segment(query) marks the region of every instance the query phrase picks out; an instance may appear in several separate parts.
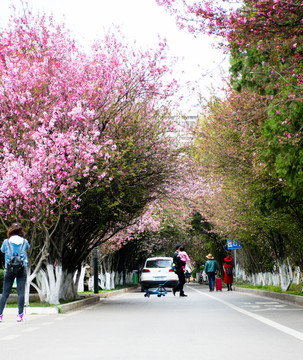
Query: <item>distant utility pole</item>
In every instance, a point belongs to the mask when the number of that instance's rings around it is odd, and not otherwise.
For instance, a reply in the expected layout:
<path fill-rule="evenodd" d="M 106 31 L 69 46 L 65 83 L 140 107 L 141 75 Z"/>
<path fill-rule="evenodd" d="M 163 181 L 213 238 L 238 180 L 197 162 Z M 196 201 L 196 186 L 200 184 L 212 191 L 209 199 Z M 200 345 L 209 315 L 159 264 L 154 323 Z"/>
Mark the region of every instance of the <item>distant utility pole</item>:
<path fill-rule="evenodd" d="M 98 247 L 95 247 L 93 251 L 93 258 L 94 276 L 94 294 L 98 294 L 99 293 L 98 276 Z"/>

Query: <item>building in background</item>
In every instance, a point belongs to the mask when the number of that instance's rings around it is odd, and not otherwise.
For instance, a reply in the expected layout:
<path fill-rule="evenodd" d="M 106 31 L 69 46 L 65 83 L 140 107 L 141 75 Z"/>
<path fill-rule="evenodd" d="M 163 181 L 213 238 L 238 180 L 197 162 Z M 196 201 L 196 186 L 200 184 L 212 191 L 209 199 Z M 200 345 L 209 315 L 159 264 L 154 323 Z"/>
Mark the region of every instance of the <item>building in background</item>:
<path fill-rule="evenodd" d="M 176 137 L 178 140 L 180 148 L 181 147 L 186 145 L 191 142 L 193 134 L 192 132 L 196 125 L 196 124 L 198 117 L 198 112 L 194 110 L 190 110 L 190 111 L 181 112 L 176 114 L 176 115 L 171 116 L 174 121 L 175 126 L 174 131 L 171 132 L 172 136 Z"/>

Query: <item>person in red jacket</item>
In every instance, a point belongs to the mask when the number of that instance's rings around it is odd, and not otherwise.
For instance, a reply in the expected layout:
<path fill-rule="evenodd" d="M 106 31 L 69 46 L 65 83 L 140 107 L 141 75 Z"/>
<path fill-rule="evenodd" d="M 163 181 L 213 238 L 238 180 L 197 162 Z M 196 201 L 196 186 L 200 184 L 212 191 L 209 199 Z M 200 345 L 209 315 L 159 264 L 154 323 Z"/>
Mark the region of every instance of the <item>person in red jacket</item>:
<path fill-rule="evenodd" d="M 224 283 L 227 284 L 228 291 L 232 291 L 233 275 L 233 269 L 234 267 L 233 262 L 233 258 L 229 256 L 227 256 L 224 260 Z"/>

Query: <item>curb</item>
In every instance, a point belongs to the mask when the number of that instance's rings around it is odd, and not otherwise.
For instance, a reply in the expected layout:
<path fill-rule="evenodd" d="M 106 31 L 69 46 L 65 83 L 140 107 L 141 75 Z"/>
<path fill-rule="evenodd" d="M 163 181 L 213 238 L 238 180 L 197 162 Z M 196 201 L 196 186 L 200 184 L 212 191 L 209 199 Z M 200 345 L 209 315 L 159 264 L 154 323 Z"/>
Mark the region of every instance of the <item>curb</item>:
<path fill-rule="evenodd" d="M 280 300 L 289 302 L 294 304 L 303 306 L 303 296 L 288 294 L 282 293 L 278 293 L 261 290 L 255 289 L 243 288 L 235 287 L 236 292 L 242 292 L 256 295 L 266 297 L 272 298 Z"/>

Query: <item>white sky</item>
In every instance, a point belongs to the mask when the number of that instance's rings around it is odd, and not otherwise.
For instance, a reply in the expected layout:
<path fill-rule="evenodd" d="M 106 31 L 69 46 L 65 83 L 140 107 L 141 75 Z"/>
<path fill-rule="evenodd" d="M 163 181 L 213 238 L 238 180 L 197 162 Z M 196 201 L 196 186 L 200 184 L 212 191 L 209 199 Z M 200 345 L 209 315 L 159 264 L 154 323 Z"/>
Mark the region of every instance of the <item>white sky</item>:
<path fill-rule="evenodd" d="M 176 56 L 180 59 L 174 69 L 174 77 L 184 86 L 183 90 L 186 100 L 182 107 L 194 106 L 197 102 L 196 92 L 191 90 L 193 88 L 200 89 L 202 95 L 208 97 L 209 93 L 208 89 L 212 86 L 216 88 L 221 86 L 220 66 L 224 57 L 221 52 L 212 48 L 210 39 L 206 36 L 195 37 L 184 30 L 179 30 L 175 23 L 175 19 L 165 12 L 164 8 L 157 5 L 155 0 L 23 0 L 28 4 L 30 9 L 35 13 L 39 11 L 48 14 L 53 14 L 57 22 L 65 22 L 67 27 L 73 32 L 77 40 L 85 47 L 93 40 L 103 38 L 103 34 L 113 25 L 119 25 L 127 40 L 133 44 L 133 40 L 141 47 L 154 47 L 159 43 L 158 36 L 166 38 L 171 56 Z M 11 12 L 9 4 L 13 4 L 18 8 L 22 7 L 21 0 L 0 0 L 0 29 L 4 28 Z M 227 69 L 227 59 L 223 66 Z M 190 81 L 190 86 L 185 84 Z"/>

